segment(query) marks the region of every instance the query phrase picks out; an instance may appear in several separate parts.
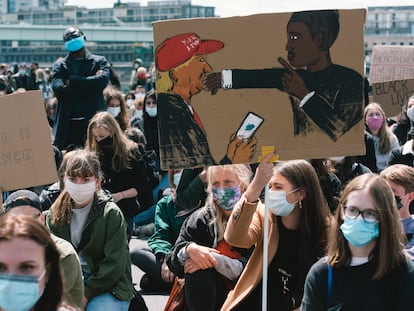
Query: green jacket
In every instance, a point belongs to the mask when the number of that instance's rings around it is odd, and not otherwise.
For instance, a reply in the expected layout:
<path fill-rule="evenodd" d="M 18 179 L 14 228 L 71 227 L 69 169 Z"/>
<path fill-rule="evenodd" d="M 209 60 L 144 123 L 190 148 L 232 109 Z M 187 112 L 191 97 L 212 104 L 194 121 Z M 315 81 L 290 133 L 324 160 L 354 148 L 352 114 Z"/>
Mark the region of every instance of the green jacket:
<path fill-rule="evenodd" d="M 186 217 L 186 216 L 177 217 L 177 208 L 175 204 L 172 196 L 165 196 L 159 200 L 156 206 L 154 221 L 155 231 L 153 235 L 149 238 L 148 243 L 154 254 L 160 256 L 164 257 L 174 245 L 180 231 L 181 226 Z"/>
<path fill-rule="evenodd" d="M 110 199 L 104 196 L 97 196 L 94 200 L 85 225 L 80 243 L 77 249 L 78 253 L 82 252 L 82 256 L 85 258 L 91 273 L 87 281 L 85 288 L 85 297 L 89 300 L 94 297 L 103 293 L 110 292 L 116 297 L 121 300 L 131 300 L 133 296 L 133 292 L 131 270 L 131 264 L 126 232 L 126 225 L 121 211 L 117 205 Z M 70 224 L 56 225 L 51 225 L 51 216 L 57 205 L 53 205 L 47 217 L 46 223 L 51 232 L 71 243 Z"/>

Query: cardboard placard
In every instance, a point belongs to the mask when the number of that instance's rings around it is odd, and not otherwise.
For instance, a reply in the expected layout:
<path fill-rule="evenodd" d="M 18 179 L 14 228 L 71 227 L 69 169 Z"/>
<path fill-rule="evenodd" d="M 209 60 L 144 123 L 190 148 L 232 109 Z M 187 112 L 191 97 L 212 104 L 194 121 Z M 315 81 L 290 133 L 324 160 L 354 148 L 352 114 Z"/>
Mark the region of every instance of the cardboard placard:
<path fill-rule="evenodd" d="M 0 96 L 0 188 L 4 191 L 12 190 L 50 184 L 57 180 L 57 173 L 52 146 L 51 131 L 48 124 L 41 91 L 30 91 L 22 93 Z"/>
<path fill-rule="evenodd" d="M 414 94 L 414 79 L 407 80 L 400 80 L 374 83 L 372 86 L 373 101 L 380 104 L 384 110 L 386 116 L 390 117 L 397 116 L 401 111 L 403 106 L 407 103 L 409 98 Z"/>
<path fill-rule="evenodd" d="M 377 46 L 379 45 L 373 47 L 369 76 L 370 84 L 391 81 L 413 79 L 414 77 L 414 46 L 401 46 L 387 45 Z"/>
<path fill-rule="evenodd" d="M 366 9 L 339 10 L 340 31 L 329 50 L 333 64 L 319 73 L 308 71 L 299 58 L 311 58 L 312 51 L 301 54 L 300 49 L 292 45 L 297 38 L 297 31 L 305 31 L 301 22 L 288 24 L 294 13 L 277 13 L 225 18 L 192 19 L 161 21 L 153 24 L 157 78 L 156 83 L 161 165 L 162 169 L 193 167 L 223 163 L 257 163 L 268 150 L 276 150 L 281 160 L 365 154 L 363 112 L 364 39 L 363 34 Z M 204 91 L 203 77 L 212 71 L 223 82 L 215 95 Z M 281 57 L 294 68 L 288 70 L 277 60 Z M 307 50 L 316 43 L 310 39 L 301 46 Z M 301 80 L 305 84 L 300 97 L 296 89 Z M 293 76 L 297 81 L 286 84 L 285 75 Z M 287 40 L 286 31 L 290 27 L 300 27 L 291 29 Z M 287 53 L 287 41 L 291 45 Z M 243 75 L 249 69 L 248 78 Z M 322 13 L 327 11 L 312 11 Z"/>

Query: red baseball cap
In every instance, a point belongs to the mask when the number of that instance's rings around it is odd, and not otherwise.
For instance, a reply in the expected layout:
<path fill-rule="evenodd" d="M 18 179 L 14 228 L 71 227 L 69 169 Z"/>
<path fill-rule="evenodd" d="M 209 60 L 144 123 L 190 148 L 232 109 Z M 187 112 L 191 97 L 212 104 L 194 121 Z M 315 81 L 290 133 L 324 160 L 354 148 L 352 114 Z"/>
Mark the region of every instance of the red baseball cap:
<path fill-rule="evenodd" d="M 197 55 L 209 54 L 218 51 L 224 47 L 224 43 L 220 41 L 207 39 L 203 40 L 195 33 L 186 33 L 171 37 L 163 41 L 157 48 L 155 52 L 155 60 L 157 68 L 161 71 L 167 71 L 183 63 L 191 58 L 192 56 Z"/>

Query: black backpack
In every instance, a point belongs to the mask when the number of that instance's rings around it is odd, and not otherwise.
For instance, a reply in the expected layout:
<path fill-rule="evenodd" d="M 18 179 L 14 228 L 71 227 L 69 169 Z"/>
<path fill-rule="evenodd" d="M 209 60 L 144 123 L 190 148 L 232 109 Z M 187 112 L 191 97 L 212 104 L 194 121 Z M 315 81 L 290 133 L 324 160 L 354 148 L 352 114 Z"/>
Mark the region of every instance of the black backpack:
<path fill-rule="evenodd" d="M 130 307 L 129 305 L 128 311 L 148 311 L 148 308 L 145 302 L 145 301 L 139 292 L 134 288 L 134 296 L 130 302 Z"/>
<path fill-rule="evenodd" d="M 157 163 L 157 155 L 154 150 L 144 150 L 144 148 L 140 145 L 139 144 L 138 149 L 138 150 L 143 160 L 145 173 L 149 187 L 150 187 L 152 191 L 159 183 L 159 175 L 160 177 L 159 169 Z"/>

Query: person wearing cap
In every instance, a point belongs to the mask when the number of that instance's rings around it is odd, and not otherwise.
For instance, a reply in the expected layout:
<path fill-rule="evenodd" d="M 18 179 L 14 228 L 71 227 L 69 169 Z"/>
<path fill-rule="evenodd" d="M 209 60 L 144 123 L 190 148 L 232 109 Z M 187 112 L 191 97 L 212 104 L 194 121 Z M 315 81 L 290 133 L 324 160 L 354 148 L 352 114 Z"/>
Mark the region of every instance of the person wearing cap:
<path fill-rule="evenodd" d="M 84 295 L 84 288 L 81 268 L 78 256 L 71 243 L 52 234 L 50 234 L 60 254 L 60 266 L 61 266 L 64 278 L 64 285 L 65 301 L 73 307 L 82 308 L 83 297 Z M 21 215 L 32 216 L 44 224 L 45 222 L 45 214 L 42 214 L 42 206 L 37 194 L 28 190 L 17 190 L 9 195 L 3 204 L 4 214 L 11 215 Z"/>
<path fill-rule="evenodd" d="M 56 120 L 53 127 L 54 143 L 59 149 L 66 149 L 68 145 L 83 146 L 85 142 L 87 125 L 92 116 L 98 111 L 103 111 L 105 106 L 104 101 L 103 91 L 108 84 L 110 73 L 110 65 L 104 56 L 92 54 L 85 46 L 86 39 L 83 33 L 78 27 L 71 26 L 66 28 L 63 34 L 64 47 L 69 54 L 54 63 L 52 71 L 52 88 L 58 100 L 58 105 L 56 115 Z"/>
<path fill-rule="evenodd" d="M 205 130 L 200 119 L 191 103 L 192 97 L 203 90 L 203 79 L 206 74 L 211 72 L 212 68 L 207 59 L 207 55 L 218 51 L 224 47 L 224 43 L 218 40 L 202 39 L 195 33 L 184 33 L 167 38 L 155 49 L 155 61 L 158 72 L 157 88 L 158 98 L 158 113 L 161 167 L 165 168 L 174 169 L 212 165 L 216 163 L 211 154 L 209 147 Z M 247 163 L 255 152 L 256 138 L 240 142 L 234 134 L 231 137 L 226 156 L 219 163 Z"/>

